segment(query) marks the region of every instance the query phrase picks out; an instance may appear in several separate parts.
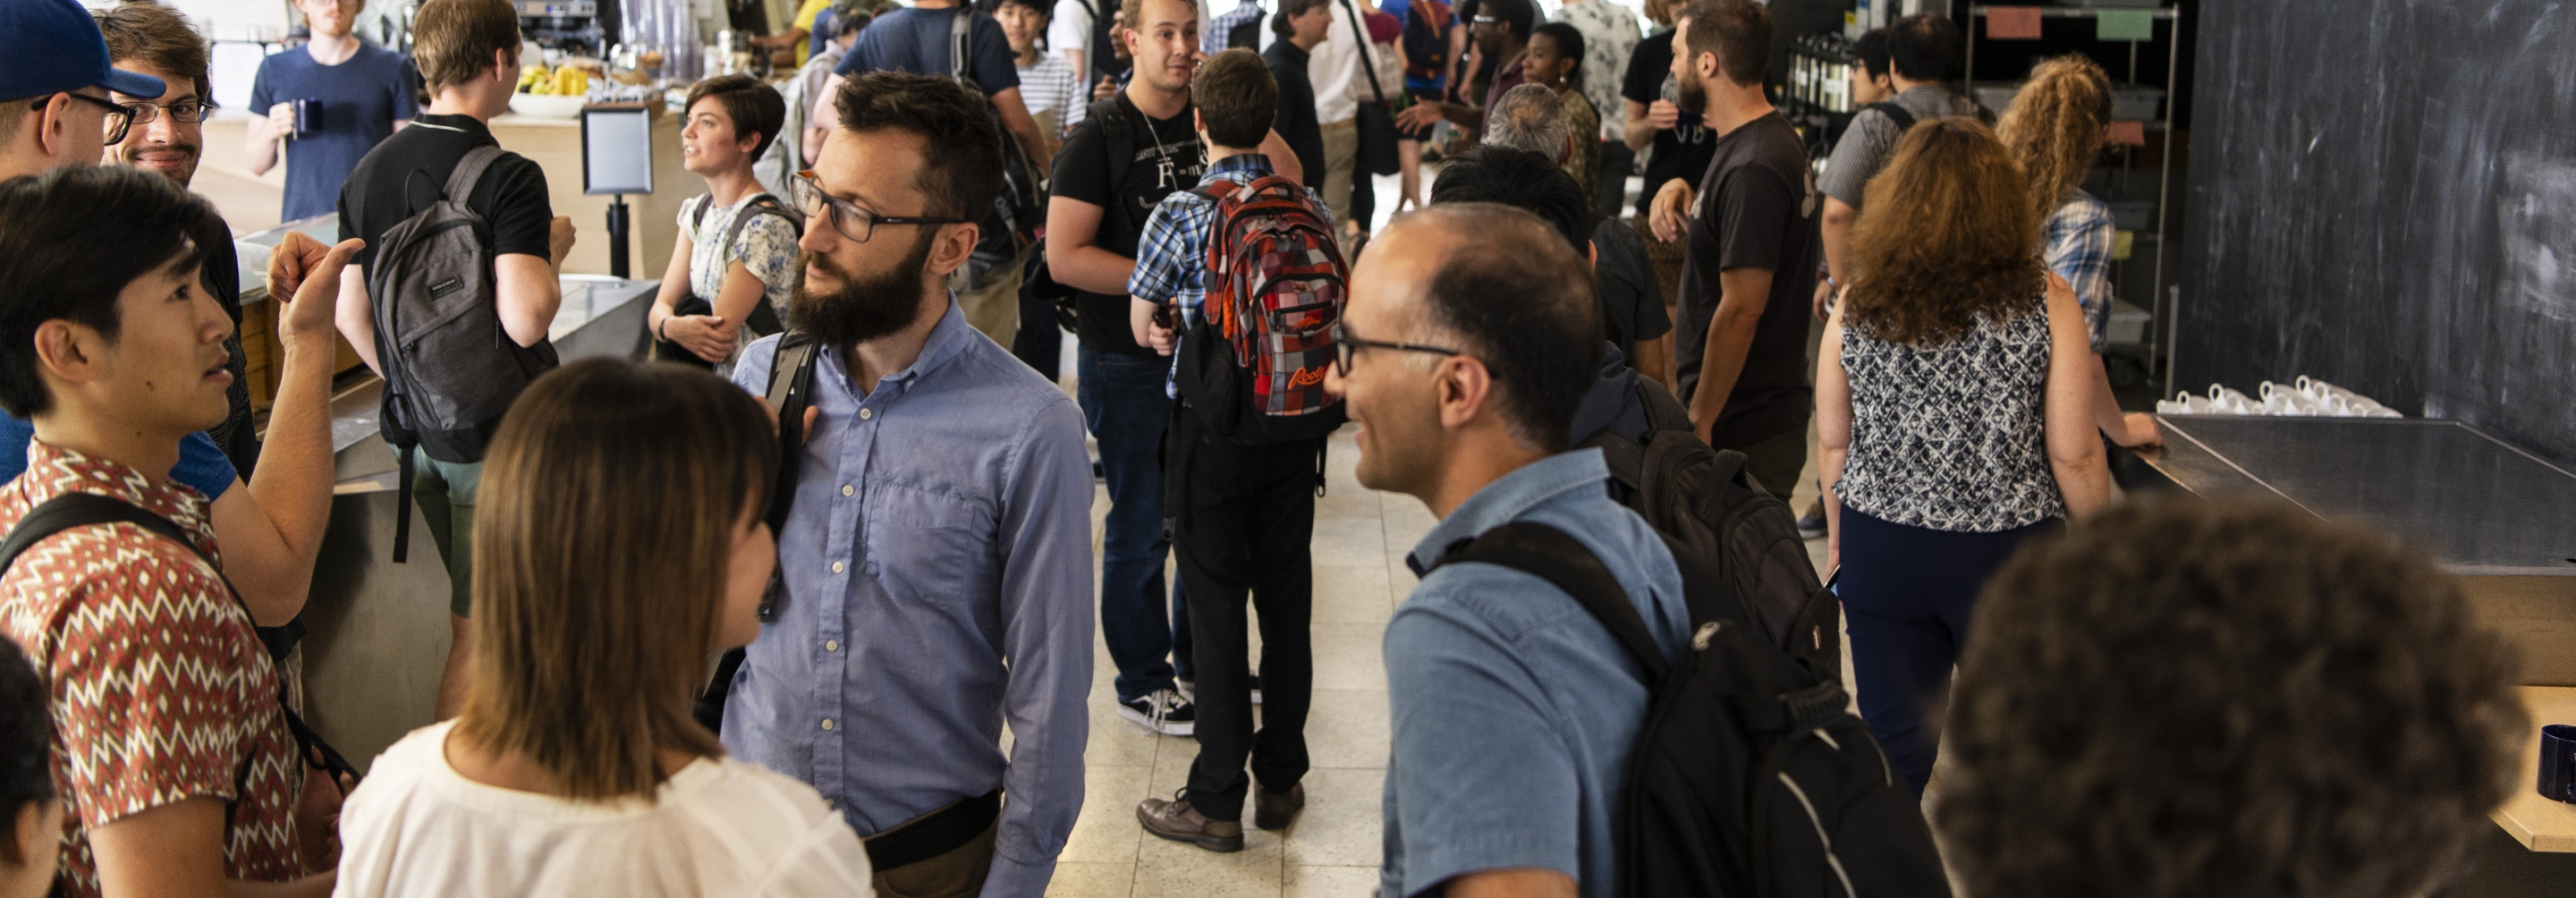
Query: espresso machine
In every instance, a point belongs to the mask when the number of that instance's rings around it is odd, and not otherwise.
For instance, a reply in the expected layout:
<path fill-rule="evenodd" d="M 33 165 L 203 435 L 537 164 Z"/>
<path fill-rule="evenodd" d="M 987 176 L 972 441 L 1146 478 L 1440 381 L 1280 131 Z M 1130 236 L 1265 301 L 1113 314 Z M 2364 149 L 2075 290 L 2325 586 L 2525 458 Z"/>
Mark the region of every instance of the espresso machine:
<path fill-rule="evenodd" d="M 606 48 L 618 42 L 614 31 L 617 23 L 616 0 L 514 0 L 523 35 L 540 46 L 568 54 L 599 58 Z"/>

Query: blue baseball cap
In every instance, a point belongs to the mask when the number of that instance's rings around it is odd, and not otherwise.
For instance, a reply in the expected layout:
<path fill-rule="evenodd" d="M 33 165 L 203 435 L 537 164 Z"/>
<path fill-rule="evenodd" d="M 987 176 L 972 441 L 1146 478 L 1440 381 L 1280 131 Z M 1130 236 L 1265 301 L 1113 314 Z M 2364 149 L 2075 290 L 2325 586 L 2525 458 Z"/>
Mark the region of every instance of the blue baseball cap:
<path fill-rule="evenodd" d="M 45 96 L 99 85 L 133 97 L 158 98 L 168 86 L 157 77 L 113 69 L 105 40 L 91 14 L 76 0 L 0 0 L 0 97 L 10 99 Z"/>

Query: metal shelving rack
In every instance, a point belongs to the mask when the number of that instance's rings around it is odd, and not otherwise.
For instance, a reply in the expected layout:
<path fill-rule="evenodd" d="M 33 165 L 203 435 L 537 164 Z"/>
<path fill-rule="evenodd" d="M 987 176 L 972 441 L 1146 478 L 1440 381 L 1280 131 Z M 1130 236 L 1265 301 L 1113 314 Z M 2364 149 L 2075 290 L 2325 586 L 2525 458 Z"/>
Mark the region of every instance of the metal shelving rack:
<path fill-rule="evenodd" d="M 2171 181 L 2174 156 L 2174 110 L 2178 101 L 2179 57 L 2184 20 L 2178 5 L 2148 9 L 2127 8 L 2039 7 L 2042 19 L 2096 19 L 2104 12 L 2148 12 L 2153 19 L 2171 22 L 2167 85 L 2160 119 L 2142 123 L 2146 130 L 2161 132 L 2162 138 L 2154 234 L 2154 267 L 2151 279 L 2149 334 L 2147 338 L 2151 378 L 2157 370 L 2165 373 L 2165 393 L 2172 391 L 2170 363 L 2173 346 L 2173 326 L 2177 303 L 2166 285 L 2167 257 L 2173 217 L 2170 206 L 2173 193 Z M 1976 20 L 1986 18 L 1993 5 L 1971 5 L 1965 61 L 1967 84 L 1974 86 L 1974 49 L 1979 31 Z M 2129 83 L 2136 83 L 2142 41 L 2129 41 Z"/>

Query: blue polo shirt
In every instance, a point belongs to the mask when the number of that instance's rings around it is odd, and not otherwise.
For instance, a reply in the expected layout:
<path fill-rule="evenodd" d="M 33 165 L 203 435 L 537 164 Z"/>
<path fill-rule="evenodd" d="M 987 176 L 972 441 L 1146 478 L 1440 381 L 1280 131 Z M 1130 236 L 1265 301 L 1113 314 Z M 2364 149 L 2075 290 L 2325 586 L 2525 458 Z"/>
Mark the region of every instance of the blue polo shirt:
<path fill-rule="evenodd" d="M 1571 597 L 1534 575 L 1489 564 L 1461 563 L 1435 569 L 1419 583 L 1388 624 L 1383 645 L 1390 690 L 1394 742 L 1383 797 L 1384 839 L 1380 898 L 1412 898 L 1464 873 L 1522 867 L 1558 870 L 1574 877 L 1584 898 L 1612 898 L 1615 866 L 1614 830 L 1631 751 L 1650 699 L 1640 669 L 1614 637 Z M 1531 463 L 1484 487 L 1430 531 L 1407 558 L 1414 571 L 1424 571 L 1448 546 L 1506 523 L 1526 520 L 1555 526 L 1583 544 L 1616 576 L 1667 658 L 1677 657 L 1691 631 L 1680 576 L 1668 548 L 1644 520 L 1607 496 L 1607 466 L 1599 449 L 1584 449 Z"/>

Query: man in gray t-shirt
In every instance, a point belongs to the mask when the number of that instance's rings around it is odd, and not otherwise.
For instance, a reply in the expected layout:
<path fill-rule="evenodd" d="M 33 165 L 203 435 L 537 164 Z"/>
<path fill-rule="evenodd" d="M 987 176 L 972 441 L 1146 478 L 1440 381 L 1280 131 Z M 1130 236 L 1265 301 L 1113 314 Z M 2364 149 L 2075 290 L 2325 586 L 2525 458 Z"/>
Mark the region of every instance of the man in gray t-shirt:
<path fill-rule="evenodd" d="M 1821 226 L 1823 251 L 1829 271 L 1828 282 L 1818 285 L 1814 302 L 1816 318 L 1824 320 L 1832 295 L 1845 282 L 1847 245 L 1868 184 L 1892 158 L 1902 133 L 1895 120 L 1879 108 L 1866 108 L 1857 113 L 1835 148 L 1817 186 L 1827 196 Z M 1889 102 L 1907 112 L 1917 122 L 1955 115 L 1978 115 L 1975 104 L 1949 89 L 1948 83 L 1959 74 L 1964 38 L 1947 16 L 1920 14 L 1903 18 L 1887 28 L 1891 79 L 1897 95 Z"/>

